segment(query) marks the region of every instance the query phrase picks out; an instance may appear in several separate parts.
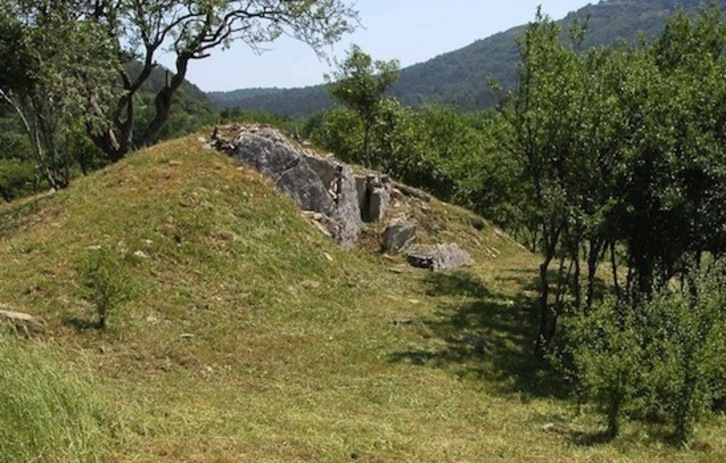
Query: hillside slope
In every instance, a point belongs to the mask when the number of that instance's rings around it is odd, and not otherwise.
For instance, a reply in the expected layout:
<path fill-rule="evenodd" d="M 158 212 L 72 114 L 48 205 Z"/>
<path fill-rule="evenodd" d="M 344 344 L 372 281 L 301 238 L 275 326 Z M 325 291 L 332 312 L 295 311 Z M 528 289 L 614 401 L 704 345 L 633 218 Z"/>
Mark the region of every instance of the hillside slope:
<path fill-rule="evenodd" d="M 389 93 L 406 105 L 416 105 L 428 102 L 438 102 L 452 104 L 466 110 L 484 109 L 496 103 L 498 96 L 489 89 L 487 80 L 493 77 L 506 89 L 512 89 L 516 82 L 516 64 L 519 59 L 515 39 L 523 30 L 523 25 L 475 42 L 464 48 L 435 57 L 428 61 L 402 69 L 400 77 Z M 583 46 L 612 45 L 621 40 L 635 42 L 642 36 L 653 37 L 660 33 L 667 18 L 680 8 L 694 14 L 704 2 L 699 0 L 604 0 L 571 13 L 559 21 L 565 29 L 575 18 L 589 18 L 589 31 Z M 218 107 L 229 107 L 238 106 L 248 110 L 271 112 L 295 116 L 307 116 L 331 105 L 332 101 L 322 85 L 296 89 L 259 89 L 209 93 L 210 100 Z M 726 0 L 717 0 L 717 4 L 726 11 Z"/>
<path fill-rule="evenodd" d="M 256 173 L 205 147 L 193 136 L 133 154 L 120 163 L 76 182 L 69 190 L 0 205 L 0 305 L 41 318 L 43 327 L 24 342 L 27 349 L 46 343 L 66 346 L 69 362 L 86 362 L 94 372 L 96 388 L 124 418 L 127 427 L 109 446 L 114 461 L 157 462 L 431 461 L 722 461 L 726 454 L 723 423 L 715 422 L 699 431 L 698 438 L 708 443 L 708 448 L 681 452 L 662 446 L 633 425 L 614 444 L 594 445 L 600 428 L 594 414 L 576 414 L 558 379 L 536 371 L 529 356 L 534 324 L 530 290 L 538 260 L 497 230 L 466 211 L 435 201 L 420 204 L 417 214 L 423 239 L 457 243 L 472 253 L 477 264 L 465 271 L 434 273 L 408 268 L 400 257 L 379 255 L 373 228 L 355 251 L 345 254 L 302 217 L 296 206 Z M 117 264 L 108 275 L 127 295 L 110 313 L 107 330 L 97 329 L 94 309 L 83 297 L 83 277 L 88 260 L 100 255 Z"/>

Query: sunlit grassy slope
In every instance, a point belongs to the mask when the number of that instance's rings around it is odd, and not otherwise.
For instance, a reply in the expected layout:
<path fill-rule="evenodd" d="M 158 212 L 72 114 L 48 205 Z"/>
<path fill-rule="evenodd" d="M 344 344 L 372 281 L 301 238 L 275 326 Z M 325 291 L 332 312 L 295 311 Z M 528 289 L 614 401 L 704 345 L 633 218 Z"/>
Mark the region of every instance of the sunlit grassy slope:
<path fill-rule="evenodd" d="M 473 254 L 476 265 L 465 271 L 434 273 L 408 268 L 400 258 L 380 255 L 371 229 L 358 249 L 344 254 L 300 215 L 294 204 L 258 175 L 207 149 L 193 137 L 170 142 L 132 155 L 117 165 L 76 182 L 69 190 L 1 206 L 0 217 L 0 304 L 42 318 L 45 329 L 25 342 L 30 350 L 36 343 L 57 344 L 91 362 L 96 389 L 125 421 L 124 436 L 108 443 L 112 461 L 269 462 L 320 461 L 324 462 L 647 461 L 725 461 L 724 421 L 715 421 L 700 429 L 693 449 L 679 452 L 665 443 L 663 436 L 633 425 L 616 442 L 602 443 L 597 417 L 586 410 L 580 414 L 557 378 L 536 371 L 529 358 L 534 319 L 531 297 L 537 259 L 502 234 L 467 212 L 438 202 L 424 203 L 417 213 L 424 241 L 456 242 Z M 81 268 L 99 248 L 120 264 L 116 277 L 128 298 L 111 312 L 107 330 L 96 329 L 94 308 L 81 297 Z"/>

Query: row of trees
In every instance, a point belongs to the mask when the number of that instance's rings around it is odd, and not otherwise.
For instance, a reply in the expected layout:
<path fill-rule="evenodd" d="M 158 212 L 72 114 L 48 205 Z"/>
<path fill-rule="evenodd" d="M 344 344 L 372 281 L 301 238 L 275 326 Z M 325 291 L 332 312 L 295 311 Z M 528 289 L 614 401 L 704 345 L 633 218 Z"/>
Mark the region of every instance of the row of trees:
<path fill-rule="evenodd" d="M 670 20 L 662 37 L 640 48 L 596 49 L 584 54 L 576 50 L 585 30 L 576 25 L 571 31 L 571 45 L 561 43 L 559 26 L 541 17 L 528 28 L 520 43 L 522 59 L 519 90 L 503 111 L 514 135 L 509 151 L 522 161 L 522 183 L 530 190 L 524 216 L 545 257 L 541 267 L 542 322 L 538 345 L 541 351 L 556 333 L 556 322 L 568 293 L 573 295 L 575 306 L 592 307 L 596 274 L 602 258 L 609 250 L 613 288 L 618 295 L 637 293 L 649 296 L 702 261 L 707 253 L 713 261 L 724 253 L 726 242 L 726 224 L 721 206 L 726 198 L 725 143 L 726 61 L 723 55 L 726 38 L 723 20 L 718 9 L 710 9 L 697 20 L 682 14 Z M 579 261 L 587 261 L 585 298 L 581 297 Z M 551 263 L 558 262 L 554 282 L 548 281 Z M 554 307 L 549 300 L 549 285 L 555 286 Z M 623 279 L 620 267 L 624 266 L 627 273 Z"/>
<path fill-rule="evenodd" d="M 726 346 L 717 331 L 723 330 L 726 313 L 720 305 L 724 286 L 719 263 L 726 249 L 726 217 L 723 210 L 726 199 L 726 25 L 718 8 L 705 9 L 698 19 L 679 13 L 668 22 L 663 35 L 638 47 L 603 48 L 578 52 L 586 28 L 574 23 L 567 42 L 560 41 L 560 27 L 540 15 L 520 40 L 521 62 L 518 92 L 504 105 L 503 115 L 513 130 L 509 152 L 521 161 L 521 186 L 527 190 L 522 212 L 528 229 L 544 257 L 540 267 L 540 320 L 535 352 L 540 356 L 551 350 L 559 333 L 566 340 L 569 333 L 558 328 L 558 321 L 565 313 L 575 314 L 585 324 L 595 308 L 596 285 L 602 263 L 608 261 L 612 302 L 602 307 L 612 320 L 607 329 L 590 331 L 590 337 L 572 336 L 568 348 L 576 361 L 595 356 L 598 362 L 575 362 L 576 377 L 591 377 L 609 364 L 618 375 L 607 378 L 611 386 L 607 396 L 611 433 L 617 433 L 617 419 L 628 397 L 643 399 L 651 385 L 649 405 L 670 403 L 679 440 L 689 439 L 697 412 L 723 393 L 723 370 L 715 367 Z M 653 387 L 660 364 L 654 359 L 678 365 L 676 388 Z M 629 348 L 620 351 L 608 342 L 627 336 Z M 634 361 L 634 346 L 651 354 Z M 657 343 L 659 355 L 648 350 Z M 674 316 L 682 318 L 675 325 L 670 322 Z"/>

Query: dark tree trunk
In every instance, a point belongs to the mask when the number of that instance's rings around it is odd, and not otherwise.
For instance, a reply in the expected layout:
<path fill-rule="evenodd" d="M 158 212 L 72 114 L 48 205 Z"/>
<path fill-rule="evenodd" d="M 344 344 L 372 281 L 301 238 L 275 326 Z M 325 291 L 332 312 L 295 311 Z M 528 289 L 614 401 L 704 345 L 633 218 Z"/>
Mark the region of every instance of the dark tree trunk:
<path fill-rule="evenodd" d="M 154 119 L 150 122 L 141 139 L 141 145 L 144 146 L 151 144 L 157 141 L 159 133 L 168 119 L 169 116 L 174 94 L 183 83 L 188 69 L 188 63 L 192 56 L 190 53 L 181 53 L 177 59 L 176 63 L 177 73 L 171 77 L 167 76 L 167 81 L 165 86 L 157 95 L 155 99 L 155 107 L 156 111 Z"/>
<path fill-rule="evenodd" d="M 535 344 L 535 358 L 542 359 L 545 355 L 548 342 L 548 338 L 550 319 L 549 290 L 548 272 L 552 257 L 548 255 L 540 265 L 539 270 L 540 286 L 539 309 L 540 311 L 538 332 Z"/>
<path fill-rule="evenodd" d="M 594 300 L 595 282 L 597 270 L 600 262 L 604 257 L 607 247 L 604 240 L 596 239 L 591 239 L 589 242 L 588 269 L 587 282 L 587 290 L 585 308 L 586 313 L 590 312 L 592 308 Z"/>
<path fill-rule="evenodd" d="M 364 126 L 364 144 L 363 151 L 364 151 L 365 167 L 372 168 L 370 156 L 370 139 L 371 123 L 366 122 Z"/>

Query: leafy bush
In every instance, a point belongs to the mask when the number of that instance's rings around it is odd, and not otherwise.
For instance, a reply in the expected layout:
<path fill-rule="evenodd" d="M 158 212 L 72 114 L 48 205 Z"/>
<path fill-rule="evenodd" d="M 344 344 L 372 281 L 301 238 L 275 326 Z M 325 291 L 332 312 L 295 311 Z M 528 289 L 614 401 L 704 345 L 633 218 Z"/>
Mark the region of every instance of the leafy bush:
<path fill-rule="evenodd" d="M 119 262 L 105 248 L 95 252 L 82 264 L 80 271 L 83 288 L 82 296 L 95 307 L 97 318 L 97 328 L 102 329 L 107 328 L 108 319 L 115 308 L 128 297 L 128 289 L 125 285 Z"/>
<path fill-rule="evenodd" d="M 644 354 L 642 334 L 639 329 L 639 323 L 633 318 L 637 315 L 630 311 L 623 311 L 614 300 L 608 300 L 588 315 L 570 321 L 565 330 L 571 347 L 578 389 L 584 398 L 592 400 L 605 416 L 608 436 L 613 437 L 619 434 L 621 418 L 636 408 L 635 400 L 641 392 L 639 388 L 643 383 L 643 373 L 642 366 Z"/>
<path fill-rule="evenodd" d="M 723 361 L 726 356 L 726 280 L 722 267 L 707 273 L 693 272 L 676 288 L 666 288 L 647 301 L 633 297 L 629 303 L 608 301 L 589 314 L 571 318 L 565 326 L 576 379 L 584 396 L 593 401 L 606 417 L 609 432 L 613 437 L 618 433 L 620 419 L 625 416 L 640 417 L 663 415 L 674 428 L 674 435 L 679 443 L 685 443 L 692 438 L 696 426 L 724 396 L 725 379 Z"/>
<path fill-rule="evenodd" d="M 55 349 L 32 347 L 0 336 L 0 463 L 39 461 L 50 462 L 89 462 L 102 461 L 113 438 L 111 433 L 119 424 L 117 420 L 97 395 L 92 382 L 75 368 L 68 367 L 60 354 Z"/>

